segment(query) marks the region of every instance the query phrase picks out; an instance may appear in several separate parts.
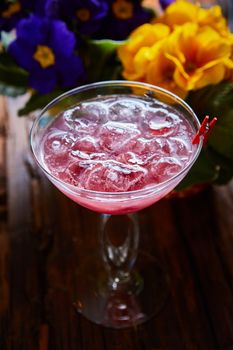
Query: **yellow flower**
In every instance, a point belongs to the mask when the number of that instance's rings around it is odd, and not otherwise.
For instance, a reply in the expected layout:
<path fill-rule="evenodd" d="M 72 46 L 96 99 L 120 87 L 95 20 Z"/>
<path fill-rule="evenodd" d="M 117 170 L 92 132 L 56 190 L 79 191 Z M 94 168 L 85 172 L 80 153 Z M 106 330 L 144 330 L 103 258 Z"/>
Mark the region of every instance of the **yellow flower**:
<path fill-rule="evenodd" d="M 179 86 L 174 79 L 175 69 L 176 71 L 176 66 L 173 61 L 167 58 L 166 55 L 167 43 L 168 39 L 165 39 L 151 48 L 151 59 L 147 66 L 145 78 L 145 81 L 151 84 L 159 86 L 170 91 L 184 99 L 187 95 L 187 91 Z"/>
<path fill-rule="evenodd" d="M 191 22 L 196 22 L 198 15 L 199 10 L 199 6 L 196 5 L 184 0 L 177 0 L 169 6 L 166 9 L 163 15 L 159 17 L 154 21 L 157 23 L 163 23 L 174 29 L 175 26 L 179 25 L 183 25 L 184 23 Z"/>
<path fill-rule="evenodd" d="M 167 25 L 173 29 L 178 25 L 182 25 L 189 22 L 196 23 L 200 26 L 206 26 L 206 25 L 210 26 L 223 36 L 228 36 L 229 31 L 226 20 L 222 14 L 221 7 L 219 6 L 214 6 L 208 9 L 201 8 L 198 4 L 193 4 L 185 0 L 178 0 L 168 6 L 164 14 L 164 15 L 155 20 L 156 23 L 163 23 Z"/>
<path fill-rule="evenodd" d="M 127 42 L 118 49 L 118 54 L 123 66 L 123 76 L 125 79 L 142 81 L 157 85 L 169 90 L 183 98 L 185 98 L 190 90 L 196 90 L 212 84 L 217 84 L 225 79 L 233 80 L 233 36 L 226 27 L 225 22 L 217 6 L 209 10 L 202 9 L 198 6 L 183 0 L 176 0 L 178 1 L 168 7 L 165 14 L 162 18 L 163 23 L 145 24 L 139 27 L 132 33 Z"/>
<path fill-rule="evenodd" d="M 222 13 L 221 7 L 219 6 L 214 6 L 207 9 L 200 8 L 199 12 L 198 13 L 197 21 L 200 26 L 204 26 L 206 25 L 210 26 L 214 29 L 222 36 L 227 37 L 230 33 L 229 28 L 228 30 L 227 22 Z"/>
<path fill-rule="evenodd" d="M 166 57 L 174 63 L 176 67 L 174 75 L 174 78 L 177 84 L 184 90 L 193 90 L 198 89 L 210 84 L 216 84 L 223 80 L 226 72 L 226 68 L 230 63 L 230 57 L 232 49 L 231 40 L 222 37 L 214 30 L 210 26 L 200 27 L 194 23 L 187 23 L 184 25 L 176 28 L 169 38 L 169 44 L 166 51 Z"/>
<path fill-rule="evenodd" d="M 118 51 L 118 55 L 123 65 L 124 70 L 123 75 L 126 79 L 131 80 L 142 80 L 145 75 L 146 68 L 147 64 L 151 59 L 151 53 L 150 49 L 155 43 L 168 36 L 170 32 L 169 27 L 163 24 L 148 24 L 148 23 L 139 27 L 132 32 L 127 43 L 119 47 Z"/>

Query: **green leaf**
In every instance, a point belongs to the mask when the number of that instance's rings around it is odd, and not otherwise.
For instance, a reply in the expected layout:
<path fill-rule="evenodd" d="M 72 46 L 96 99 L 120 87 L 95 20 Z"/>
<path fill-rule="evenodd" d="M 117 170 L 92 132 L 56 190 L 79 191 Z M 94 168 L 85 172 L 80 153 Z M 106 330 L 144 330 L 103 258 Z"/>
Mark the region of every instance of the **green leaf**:
<path fill-rule="evenodd" d="M 11 86 L 22 87 L 28 87 L 28 78 L 29 74 L 23 69 L 15 64 L 15 63 L 9 55 L 5 53 L 0 55 L 0 82 L 7 85 Z"/>
<path fill-rule="evenodd" d="M 219 166 L 218 168 L 213 160 L 212 160 L 208 150 L 204 149 L 203 149 L 200 154 L 198 158 L 187 175 L 176 188 L 177 191 L 179 191 L 192 186 L 196 184 L 209 183 L 213 182 L 218 178 L 219 174 Z"/>
<path fill-rule="evenodd" d="M 209 140 L 209 144 L 216 152 L 225 157 L 233 160 L 233 87 L 227 96 L 221 99 L 215 101 L 215 109 L 212 113 L 216 112 L 216 116 L 219 118 L 216 124 Z"/>
<path fill-rule="evenodd" d="M 62 92 L 63 91 L 57 90 L 51 93 L 43 95 L 37 94 L 39 93 L 34 93 L 30 98 L 24 107 L 18 111 L 18 115 L 21 116 L 25 116 L 29 114 L 29 113 L 39 109 L 41 109 L 44 107 L 55 98 L 59 96 Z"/>
<path fill-rule="evenodd" d="M 217 169 L 217 173 L 213 173 L 213 179 L 211 179 L 211 171 L 209 174 L 209 181 L 213 181 L 216 183 L 223 184 L 230 180 L 233 176 L 233 84 L 228 82 L 222 82 L 221 84 L 215 85 L 190 93 L 190 94 L 187 100 L 198 116 L 201 121 L 206 114 L 212 117 L 216 116 L 218 120 L 210 136 L 205 150 L 208 160 L 202 164 L 202 154 L 188 176 L 186 181 L 197 183 L 206 179 L 208 182 L 208 170 L 211 170 L 210 166 L 210 162 L 214 164 L 213 168 Z"/>
<path fill-rule="evenodd" d="M 86 53 L 85 57 L 87 58 L 86 63 L 89 81 L 94 82 L 94 81 L 109 80 L 116 79 L 119 74 L 119 63 L 116 58 L 116 50 L 119 46 L 123 44 L 123 41 L 117 41 L 111 40 L 105 39 L 107 40 L 92 40 L 87 43 Z"/>
<path fill-rule="evenodd" d="M 193 108 L 200 120 L 202 120 L 205 115 L 216 116 L 219 112 L 221 116 L 223 111 L 233 107 L 233 84 L 228 82 L 223 82 L 219 84 L 206 87 L 199 90 L 190 92 L 186 100 L 189 105 Z"/>

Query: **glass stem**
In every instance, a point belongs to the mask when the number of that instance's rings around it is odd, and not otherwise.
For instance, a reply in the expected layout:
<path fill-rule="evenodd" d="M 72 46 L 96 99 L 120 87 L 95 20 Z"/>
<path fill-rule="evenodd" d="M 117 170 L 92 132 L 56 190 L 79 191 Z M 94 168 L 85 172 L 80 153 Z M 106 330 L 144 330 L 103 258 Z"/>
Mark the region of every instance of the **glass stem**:
<path fill-rule="evenodd" d="M 102 244 L 102 256 L 109 273 L 109 288 L 116 291 L 123 289 L 132 289 L 135 283 L 132 273 L 132 269 L 137 258 L 139 239 L 139 227 L 136 214 L 131 214 L 119 216 L 114 216 L 107 214 L 102 214 L 101 240 Z"/>

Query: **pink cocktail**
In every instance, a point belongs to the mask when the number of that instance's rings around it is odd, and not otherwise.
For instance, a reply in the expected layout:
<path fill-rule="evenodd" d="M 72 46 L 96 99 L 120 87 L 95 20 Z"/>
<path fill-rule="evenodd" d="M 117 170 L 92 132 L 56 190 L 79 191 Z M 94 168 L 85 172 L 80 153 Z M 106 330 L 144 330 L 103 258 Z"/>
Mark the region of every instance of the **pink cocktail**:
<path fill-rule="evenodd" d="M 147 97 L 123 96 L 112 95 L 104 98 L 99 97 L 82 102 L 62 112 L 46 129 L 40 145 L 40 160 L 49 173 L 62 182 L 55 182 L 60 190 L 76 202 L 92 210 L 104 213 L 119 214 L 134 212 L 148 206 L 167 194 L 179 180 L 178 173 L 182 176 L 182 172 L 193 159 L 197 146 L 192 145 L 191 141 L 195 133 L 195 129 L 182 113 L 177 112 L 173 107 Z M 80 190 L 94 191 L 100 193 L 94 200 L 80 195 Z M 115 194 L 130 192 L 130 196 L 124 202 L 116 200 Z M 101 198 L 101 193 L 114 193 L 114 197 Z"/>
<path fill-rule="evenodd" d="M 96 323 L 118 328 L 134 325 L 146 321 L 157 309 L 157 304 L 145 299 L 149 289 L 156 294 L 157 286 L 153 277 L 148 281 L 138 276 L 140 270 L 134 263 L 140 263 L 140 259 L 136 259 L 139 230 L 134 213 L 154 203 L 170 192 L 185 176 L 200 152 L 201 144 L 193 145 L 192 140 L 199 127 L 198 119 L 188 105 L 176 96 L 162 89 L 142 83 L 117 81 L 98 83 L 84 86 L 71 91 L 54 100 L 44 109 L 32 128 L 31 136 L 32 148 L 37 161 L 54 185 L 67 196 L 80 205 L 103 214 L 101 229 L 102 250 L 100 266 L 92 260 L 86 263 L 85 274 L 95 266 L 99 266 L 92 279 L 85 279 L 84 273 L 79 272 L 83 285 L 78 292 L 78 304 L 83 306 L 78 310 Z M 120 218 L 113 219 L 110 214 L 120 215 L 125 214 L 124 225 L 127 232 L 123 244 L 116 246 L 111 242 L 109 230 L 112 221 Z M 144 256 L 143 265 L 156 265 L 152 257 Z M 103 270 L 106 274 L 106 284 L 99 289 L 98 279 L 102 278 Z"/>

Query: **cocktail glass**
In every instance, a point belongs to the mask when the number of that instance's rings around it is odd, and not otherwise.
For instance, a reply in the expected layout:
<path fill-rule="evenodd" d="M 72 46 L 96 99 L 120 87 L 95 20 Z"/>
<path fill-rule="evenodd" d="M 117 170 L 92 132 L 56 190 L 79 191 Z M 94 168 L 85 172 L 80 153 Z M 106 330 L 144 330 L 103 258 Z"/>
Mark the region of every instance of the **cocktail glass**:
<path fill-rule="evenodd" d="M 189 121 L 194 137 L 200 126 L 198 119 L 193 111 L 183 100 L 166 90 L 144 83 L 121 81 L 108 81 L 81 86 L 66 93 L 55 99 L 44 108 L 32 126 L 31 135 L 31 145 L 33 153 L 37 162 L 51 182 L 68 197 L 80 205 L 101 213 L 101 225 L 99 229 L 100 247 L 98 256 L 92 255 L 82 265 L 78 267 L 76 295 L 75 303 L 77 310 L 90 320 L 98 324 L 115 328 L 123 328 L 137 325 L 146 321 L 158 312 L 165 300 L 167 287 L 166 276 L 156 259 L 147 253 L 139 252 L 138 248 L 139 242 L 139 227 L 136 212 L 149 206 L 167 195 L 185 176 L 197 158 L 202 146 L 202 138 L 197 146 L 192 144 L 190 137 L 191 157 L 182 169 L 167 179 L 138 190 L 115 192 L 102 192 L 82 188 L 66 182 L 51 173 L 44 161 L 43 154 L 42 141 L 48 129 L 57 117 L 65 111 L 85 101 L 95 98 L 105 98 L 112 95 L 124 98 L 130 95 L 139 98 L 145 97 L 153 103 L 161 102 L 173 109 L 174 113 L 181 115 Z"/>

